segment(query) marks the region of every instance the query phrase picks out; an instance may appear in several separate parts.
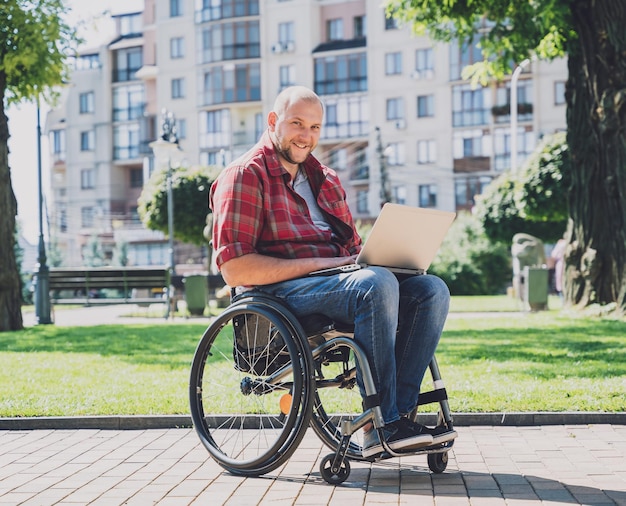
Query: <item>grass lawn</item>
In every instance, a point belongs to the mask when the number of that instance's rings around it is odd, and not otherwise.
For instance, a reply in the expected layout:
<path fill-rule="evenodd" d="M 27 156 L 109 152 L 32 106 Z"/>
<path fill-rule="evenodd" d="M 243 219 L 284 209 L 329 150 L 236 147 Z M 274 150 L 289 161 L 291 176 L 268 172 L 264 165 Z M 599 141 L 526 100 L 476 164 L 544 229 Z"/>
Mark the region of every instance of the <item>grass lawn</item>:
<path fill-rule="evenodd" d="M 613 320 L 569 315 L 555 309 L 543 312 L 477 316 L 463 312 L 498 308 L 502 311 L 515 311 L 516 307 L 506 309 L 504 297 L 478 300 L 453 297 L 452 309 L 456 312 L 448 321 L 437 355 L 450 398 L 451 410 L 461 412 L 567 411 L 626 411 L 626 322 Z M 156 321 L 148 325 L 108 325 L 89 327 L 36 326 L 22 331 L 0 333 L 0 416 L 126 415 L 139 414 L 185 414 L 189 413 L 187 397 L 189 367 L 196 344 L 204 329 L 202 324 L 165 325 Z"/>

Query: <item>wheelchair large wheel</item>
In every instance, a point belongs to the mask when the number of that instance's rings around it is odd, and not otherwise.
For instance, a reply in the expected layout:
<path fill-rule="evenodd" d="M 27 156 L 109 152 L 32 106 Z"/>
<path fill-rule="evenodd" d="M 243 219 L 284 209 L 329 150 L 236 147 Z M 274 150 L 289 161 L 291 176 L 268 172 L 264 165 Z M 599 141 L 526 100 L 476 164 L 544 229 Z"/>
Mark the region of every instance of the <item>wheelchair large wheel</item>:
<path fill-rule="evenodd" d="M 192 364 L 189 389 L 191 413 L 194 426 L 203 444 L 212 456 L 221 466 L 234 474 L 246 476 L 257 476 L 274 470 L 288 459 L 295 450 L 305 434 L 310 417 L 313 394 L 312 379 L 312 360 L 309 349 L 287 317 L 275 307 L 254 303 L 236 303 L 226 309 L 206 330 L 197 347 Z"/>
<path fill-rule="evenodd" d="M 311 422 L 311 426 L 322 442 L 335 451 L 341 440 L 341 425 L 343 420 L 350 420 L 362 412 L 362 399 L 356 381 L 356 368 L 354 355 L 345 345 L 331 350 L 315 360 L 316 372 L 316 385 Z M 349 447 L 346 456 L 354 460 L 367 460 L 362 458 L 362 429 L 351 435 Z"/>

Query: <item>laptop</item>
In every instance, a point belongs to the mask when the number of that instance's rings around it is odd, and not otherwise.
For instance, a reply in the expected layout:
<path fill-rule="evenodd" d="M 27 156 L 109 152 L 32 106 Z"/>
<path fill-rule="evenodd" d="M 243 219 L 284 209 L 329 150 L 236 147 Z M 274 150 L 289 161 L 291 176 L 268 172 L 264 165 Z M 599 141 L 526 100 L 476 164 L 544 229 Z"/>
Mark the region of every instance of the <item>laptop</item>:
<path fill-rule="evenodd" d="M 354 264 L 319 270 L 309 273 L 310 276 L 318 276 L 349 272 L 370 266 L 383 266 L 396 273 L 407 274 L 423 274 L 431 264 L 457 213 L 427 208 L 422 208 L 390 203 L 385 203 L 378 217 Z"/>

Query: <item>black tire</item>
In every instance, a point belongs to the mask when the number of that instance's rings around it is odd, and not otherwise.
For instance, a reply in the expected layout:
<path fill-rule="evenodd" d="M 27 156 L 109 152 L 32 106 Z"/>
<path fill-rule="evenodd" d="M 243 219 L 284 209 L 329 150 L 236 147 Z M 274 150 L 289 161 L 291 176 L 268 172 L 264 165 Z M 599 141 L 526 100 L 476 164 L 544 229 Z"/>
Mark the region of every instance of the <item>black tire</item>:
<path fill-rule="evenodd" d="M 432 453 L 428 454 L 427 459 L 428 465 L 430 470 L 434 473 L 439 474 L 444 472 L 447 467 L 448 461 L 448 452 L 440 452 L 438 453 Z"/>
<path fill-rule="evenodd" d="M 353 353 L 349 351 L 349 357 L 345 367 L 343 361 L 328 361 L 325 356 L 317 361 L 316 384 L 311 422 L 311 427 L 325 445 L 335 451 L 341 440 L 341 425 L 343 420 L 351 420 L 362 412 L 362 399 L 356 381 L 356 367 Z M 362 429 L 352 434 L 346 457 L 355 460 L 367 460 L 362 457 Z M 347 347 L 343 347 L 343 354 L 348 353 Z"/>
<path fill-rule="evenodd" d="M 198 345 L 193 358 L 189 388 L 191 414 L 195 430 L 212 457 L 224 468 L 234 474 L 245 476 L 258 476 L 274 470 L 286 461 L 297 448 L 306 431 L 310 417 L 313 396 L 312 377 L 312 359 L 309 350 L 287 316 L 277 308 L 261 303 L 237 303 L 229 307 L 207 328 Z M 235 339 L 235 328 L 239 329 L 237 336 L 246 340 L 246 345 Z M 267 351 L 273 343 L 277 343 L 269 357 Z M 262 347 L 251 345 L 262 342 Z"/>
<path fill-rule="evenodd" d="M 344 459 L 337 473 L 333 473 L 331 469 L 335 454 L 327 454 L 322 460 L 319 467 L 322 478 L 329 484 L 336 485 L 343 483 L 349 477 L 351 469 L 348 459 Z"/>

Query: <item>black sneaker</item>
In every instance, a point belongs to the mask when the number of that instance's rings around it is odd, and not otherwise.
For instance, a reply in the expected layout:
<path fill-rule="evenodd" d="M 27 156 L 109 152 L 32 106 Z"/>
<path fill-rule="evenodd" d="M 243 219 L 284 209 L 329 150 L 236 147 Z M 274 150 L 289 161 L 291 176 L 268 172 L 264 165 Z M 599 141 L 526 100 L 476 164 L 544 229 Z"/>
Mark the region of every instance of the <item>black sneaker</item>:
<path fill-rule="evenodd" d="M 440 445 L 448 442 L 454 439 L 458 436 L 457 432 L 444 426 L 439 426 L 432 428 L 427 427 L 417 423 L 405 417 L 401 418 L 407 426 L 414 427 L 414 430 L 419 430 L 428 433 L 433 437 L 433 441 L 432 445 Z"/>
<path fill-rule="evenodd" d="M 409 450 L 432 445 L 434 440 L 432 434 L 425 430 L 427 428 L 418 424 L 406 423 L 406 419 L 403 418 L 384 427 L 387 445 L 393 450 Z"/>

